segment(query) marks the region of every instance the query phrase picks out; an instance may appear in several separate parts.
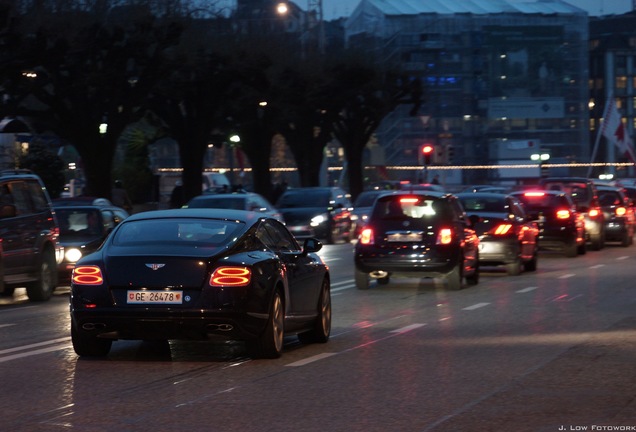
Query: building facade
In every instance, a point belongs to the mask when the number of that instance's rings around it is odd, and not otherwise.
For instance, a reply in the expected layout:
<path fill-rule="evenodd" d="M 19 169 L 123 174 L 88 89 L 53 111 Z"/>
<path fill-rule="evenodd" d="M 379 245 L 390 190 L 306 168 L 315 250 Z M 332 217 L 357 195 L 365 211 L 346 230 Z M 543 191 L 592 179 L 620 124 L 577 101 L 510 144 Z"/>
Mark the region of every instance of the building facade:
<path fill-rule="evenodd" d="M 346 23 L 345 36 L 348 44 L 381 48 L 386 58 L 424 84 L 425 101 L 415 116 L 409 115 L 409 107 L 399 107 L 384 120 L 376 134 L 387 165 L 412 165 L 422 144 L 432 144 L 436 150 L 434 164 L 448 166 L 508 164 L 528 161 L 534 152 L 549 153 L 551 162 L 567 163 L 585 161 L 590 152 L 588 94 L 588 13 L 560 0 L 534 2 L 468 0 L 415 2 L 411 0 L 362 0 Z M 522 176 L 519 171 L 470 169 L 463 174 L 462 182 L 501 181 Z"/>

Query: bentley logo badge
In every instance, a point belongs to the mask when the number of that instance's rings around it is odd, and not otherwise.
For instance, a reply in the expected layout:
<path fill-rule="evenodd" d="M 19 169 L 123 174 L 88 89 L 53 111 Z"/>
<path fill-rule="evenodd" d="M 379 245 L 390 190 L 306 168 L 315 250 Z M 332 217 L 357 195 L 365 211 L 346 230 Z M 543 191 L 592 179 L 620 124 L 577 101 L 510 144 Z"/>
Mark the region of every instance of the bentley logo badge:
<path fill-rule="evenodd" d="M 145 264 L 146 266 L 147 267 L 153 270 L 157 270 L 164 267 L 166 265 L 164 264 Z"/>

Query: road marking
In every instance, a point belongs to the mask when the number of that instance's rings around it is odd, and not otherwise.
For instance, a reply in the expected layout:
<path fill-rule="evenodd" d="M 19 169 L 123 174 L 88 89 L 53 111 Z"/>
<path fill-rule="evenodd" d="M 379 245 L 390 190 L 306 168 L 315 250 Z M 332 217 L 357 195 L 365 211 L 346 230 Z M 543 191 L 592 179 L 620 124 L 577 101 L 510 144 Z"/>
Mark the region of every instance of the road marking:
<path fill-rule="evenodd" d="M 539 288 L 537 287 L 529 287 L 521 289 L 515 292 L 519 293 L 525 293 L 533 291 Z"/>
<path fill-rule="evenodd" d="M 566 275 L 559 276 L 558 279 L 565 279 L 570 278 L 575 276 L 575 274 L 564 274 Z"/>
<path fill-rule="evenodd" d="M 491 303 L 478 303 L 464 308 L 461 310 L 473 310 L 484 307 L 489 305 Z"/>
<path fill-rule="evenodd" d="M 617 260 L 624 260 L 630 258 L 629 256 L 620 256 L 622 257 L 618 257 Z"/>
<path fill-rule="evenodd" d="M 0 328 L 13 326 L 17 324 L 0 324 Z"/>
<path fill-rule="evenodd" d="M 31 356 L 50 352 L 70 348 L 73 346 L 67 342 L 72 338 L 68 337 L 64 337 L 47 341 L 26 345 L 16 347 L 3 350 L 0 350 L 0 363 Z M 12 353 L 16 353 L 18 354 L 6 355 Z M 18 353 L 18 352 L 23 351 L 25 352 Z M 49 345 L 55 345 L 53 346 L 47 346 Z M 46 348 L 39 348 L 44 347 Z"/>
<path fill-rule="evenodd" d="M 338 353 L 322 353 L 317 355 L 309 357 L 305 359 L 290 363 L 285 366 L 292 367 L 297 367 L 306 365 L 313 362 L 318 361 L 335 355 Z"/>
<path fill-rule="evenodd" d="M 70 344 L 66 344 L 64 345 L 58 345 L 40 349 L 38 350 L 29 351 L 8 356 L 4 357 L 0 357 L 0 363 L 1 363 L 17 359 L 31 356 L 46 353 L 69 348 L 73 346 Z"/>
<path fill-rule="evenodd" d="M 397 333 L 401 334 L 424 326 L 427 325 L 424 323 L 418 323 L 407 326 L 394 330 L 393 330 L 389 333 Z"/>
<path fill-rule="evenodd" d="M 590 269 L 594 269 L 603 267 L 606 265 L 602 264 L 596 264 L 598 265 L 594 265 L 590 267 Z"/>

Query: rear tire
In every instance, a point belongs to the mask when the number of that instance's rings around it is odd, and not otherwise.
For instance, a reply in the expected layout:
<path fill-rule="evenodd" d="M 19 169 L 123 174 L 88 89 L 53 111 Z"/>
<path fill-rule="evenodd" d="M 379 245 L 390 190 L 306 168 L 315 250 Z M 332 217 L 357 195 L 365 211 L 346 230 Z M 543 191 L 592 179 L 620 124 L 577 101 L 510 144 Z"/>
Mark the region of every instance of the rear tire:
<path fill-rule="evenodd" d="M 106 339 L 102 339 L 97 337 L 84 334 L 75 328 L 75 325 L 71 324 L 71 335 L 73 348 L 77 355 L 81 357 L 102 357 L 107 356 L 110 351 L 112 344 L 112 340 Z"/>
<path fill-rule="evenodd" d="M 564 253 L 566 257 L 572 258 L 577 256 L 578 252 L 578 246 L 575 239 L 569 243 L 565 244 L 564 245 Z"/>
<path fill-rule="evenodd" d="M 57 272 L 55 255 L 53 251 L 48 249 L 43 252 L 36 277 L 36 281 L 26 284 L 27 295 L 30 301 L 44 301 L 49 300 L 55 288 Z"/>
<path fill-rule="evenodd" d="M 462 273 L 461 269 L 462 265 L 461 264 L 457 264 L 450 273 L 448 273 L 445 277 L 447 289 L 455 291 L 462 289 Z"/>
<path fill-rule="evenodd" d="M 262 335 L 258 338 L 248 342 L 249 351 L 252 356 L 256 358 L 277 358 L 281 356 L 283 347 L 284 337 L 284 304 L 279 290 L 276 290 L 273 297 L 268 320 L 266 327 Z"/>
<path fill-rule="evenodd" d="M 515 261 L 512 262 L 505 265 L 507 274 L 511 276 L 517 276 L 521 274 L 522 270 L 522 263 L 520 258 L 516 257 Z"/>
<path fill-rule="evenodd" d="M 378 286 L 379 285 L 388 285 L 390 281 L 390 276 L 387 275 L 387 276 L 380 278 L 377 279 Z"/>
<path fill-rule="evenodd" d="M 524 271 L 529 272 L 533 272 L 537 270 L 538 258 L 538 252 L 535 248 L 532 259 L 528 261 L 523 264 L 524 268 Z"/>
<path fill-rule="evenodd" d="M 316 319 L 312 330 L 298 335 L 300 342 L 305 343 L 325 343 L 329 340 L 331 327 L 332 312 L 330 290 L 330 284 L 327 278 L 322 283 L 321 292 L 318 301 L 318 316 Z"/>
<path fill-rule="evenodd" d="M 370 282 L 368 274 L 357 269 L 355 269 L 355 284 L 357 289 L 362 290 L 368 290 L 369 288 Z"/>

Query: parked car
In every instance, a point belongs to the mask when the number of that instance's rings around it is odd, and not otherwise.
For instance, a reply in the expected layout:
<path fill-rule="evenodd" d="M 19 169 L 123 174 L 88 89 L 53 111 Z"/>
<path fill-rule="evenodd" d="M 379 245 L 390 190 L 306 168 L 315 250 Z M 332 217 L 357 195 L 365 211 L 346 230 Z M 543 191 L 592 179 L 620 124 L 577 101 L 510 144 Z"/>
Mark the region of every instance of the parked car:
<path fill-rule="evenodd" d="M 580 254 L 586 254 L 586 226 L 583 214 L 578 211 L 569 194 L 563 191 L 547 190 L 526 190 L 509 193 L 518 199 L 523 205 L 525 211 L 532 220 L 536 221 L 539 229 L 539 249 L 562 251 L 568 257 L 575 257 Z"/>
<path fill-rule="evenodd" d="M 369 190 L 361 192 L 355 200 L 353 204 L 352 216 L 351 216 L 354 223 L 354 237 L 358 237 L 362 229 L 366 224 L 375 199 L 381 194 L 390 193 L 390 190 L 383 190 L 379 189 L 377 190 Z"/>
<path fill-rule="evenodd" d="M 576 206 L 578 212 L 582 213 L 585 219 L 586 239 L 592 250 L 599 250 L 603 248 L 605 243 L 605 218 L 599 203 L 597 190 L 594 182 L 590 179 L 578 177 L 549 177 L 541 180 L 541 184 L 544 189 L 563 191 L 569 194 Z"/>
<path fill-rule="evenodd" d="M 193 198 L 183 207 L 188 208 L 206 208 L 229 209 L 252 211 L 258 212 L 278 220 L 284 222 L 282 215 L 267 199 L 259 194 L 252 192 L 235 192 L 233 193 L 206 193 Z"/>
<path fill-rule="evenodd" d="M 605 224 L 606 241 L 615 242 L 620 242 L 621 246 L 627 247 L 633 244 L 633 239 L 636 221 L 633 204 L 631 200 L 625 193 L 623 188 L 612 186 L 600 185 L 596 185 L 598 193 L 600 205 L 604 214 Z"/>
<path fill-rule="evenodd" d="M 518 275 L 523 271 L 536 271 L 538 259 L 538 241 L 539 231 L 537 223 L 529 218 L 518 199 L 512 195 L 477 191 L 457 194 L 470 221 L 479 238 L 479 260 L 480 266 L 504 266 L 508 275 Z"/>
<path fill-rule="evenodd" d="M 339 187 L 302 187 L 287 189 L 278 199 L 276 206 L 281 213 L 289 230 L 298 238 L 314 237 L 331 244 L 342 241 L 347 242 L 351 240 L 354 234 L 354 224 L 352 218 L 352 205 L 349 194 Z"/>
<path fill-rule="evenodd" d="M 361 233 L 354 249 L 355 273 L 355 284 L 358 289 L 369 289 L 371 279 L 382 285 L 388 284 L 392 277 L 423 278 L 443 278 L 449 289 L 457 290 L 462 288 L 464 278 L 471 286 L 479 282 L 479 240 L 466 215 L 458 199 L 454 195 L 431 191 L 418 191 L 414 192 L 396 191 L 395 193 L 382 195 L 375 200 L 368 222 Z"/>
<path fill-rule="evenodd" d="M 70 308 L 72 345 L 79 356 L 106 356 L 114 340 L 123 339 L 165 340 L 170 339 L 210 340 L 244 340 L 252 356 L 272 358 L 282 355 L 284 336 L 297 335 L 302 342 L 325 342 L 329 339 L 331 327 L 330 277 L 328 268 L 317 254 L 322 245 L 317 239 L 306 239 L 302 247 L 282 223 L 254 212 L 214 209 L 175 209 L 144 212 L 132 215 L 117 226 L 99 250 L 82 258 L 73 271 Z"/>
<path fill-rule="evenodd" d="M 56 215 L 44 184 L 38 176 L 27 170 L 9 170 L 0 172 L 0 240 L 2 248 L 0 250 L 0 294 L 7 296 L 13 295 L 16 287 L 26 287 L 27 297 L 32 301 L 44 301 L 49 299 L 57 286 L 58 281 L 56 267 L 62 258 L 63 250 L 59 241 L 59 228 Z"/>
<path fill-rule="evenodd" d="M 113 205 L 107 198 L 77 197 L 56 199 L 53 202 L 60 227 L 59 240 L 64 249 L 64 258 L 58 266 L 58 277 L 60 283 L 70 283 L 71 273 L 77 262 L 81 257 L 93 252 L 99 247 L 115 226 L 128 217 L 129 213 L 122 208 Z"/>

